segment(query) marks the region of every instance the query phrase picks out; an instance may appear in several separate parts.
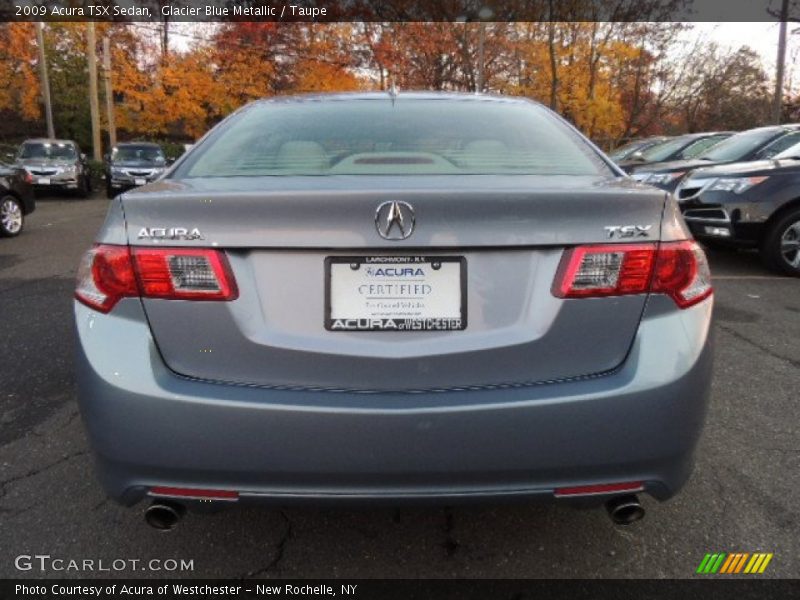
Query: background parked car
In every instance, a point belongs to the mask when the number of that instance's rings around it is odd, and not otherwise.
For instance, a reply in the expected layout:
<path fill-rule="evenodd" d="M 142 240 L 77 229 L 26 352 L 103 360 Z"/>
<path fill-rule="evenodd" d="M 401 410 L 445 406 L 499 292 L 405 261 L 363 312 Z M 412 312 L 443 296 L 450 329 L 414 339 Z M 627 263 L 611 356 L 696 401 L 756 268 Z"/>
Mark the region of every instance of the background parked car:
<path fill-rule="evenodd" d="M 22 168 L 0 162 L 0 237 L 13 237 L 19 235 L 23 229 L 25 217 L 36 209 L 32 186 L 32 176 Z"/>
<path fill-rule="evenodd" d="M 107 196 L 111 198 L 124 190 L 150 183 L 162 175 L 168 164 L 163 150 L 159 144 L 144 142 L 118 143 L 106 157 L 106 166 L 105 171 Z"/>
<path fill-rule="evenodd" d="M 609 153 L 609 157 L 615 162 L 619 162 L 628 159 L 636 152 L 643 151 L 653 146 L 661 143 L 671 138 L 664 136 L 654 136 L 651 137 L 633 140 Z"/>
<path fill-rule="evenodd" d="M 642 165 L 679 160 L 685 160 L 694 158 L 718 143 L 734 134 L 734 132 L 707 132 L 688 134 L 666 140 L 643 150 L 637 150 L 627 158 L 616 163 L 629 174 L 635 167 Z"/>
<path fill-rule="evenodd" d="M 800 276 L 800 142 L 769 160 L 732 164 L 696 170 L 678 186 L 676 193 L 685 219 L 697 239 L 723 245 L 758 247 L 766 265 L 791 275 Z"/>
<path fill-rule="evenodd" d="M 41 138 L 27 140 L 21 144 L 16 159 L 16 164 L 22 167 L 33 176 L 34 189 L 52 191 L 72 191 L 83 197 L 87 197 L 91 189 L 91 176 L 86 161 L 86 156 L 82 154 L 77 143 L 70 140 L 48 139 Z"/>
<path fill-rule="evenodd" d="M 681 160 L 643 166 L 632 170 L 631 176 L 635 179 L 671 192 L 674 192 L 681 180 L 690 174 L 694 169 L 736 162 L 744 162 L 771 158 L 800 141 L 800 125 L 795 124 L 757 128 L 738 133 L 724 140 L 691 160 Z"/>

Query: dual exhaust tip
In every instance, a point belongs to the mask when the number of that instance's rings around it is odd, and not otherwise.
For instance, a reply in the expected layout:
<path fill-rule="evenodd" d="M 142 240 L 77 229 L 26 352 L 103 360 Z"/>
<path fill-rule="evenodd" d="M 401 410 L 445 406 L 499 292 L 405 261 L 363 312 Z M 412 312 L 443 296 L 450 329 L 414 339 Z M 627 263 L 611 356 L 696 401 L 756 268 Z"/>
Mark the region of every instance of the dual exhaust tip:
<path fill-rule="evenodd" d="M 174 528 L 186 513 L 186 507 L 181 504 L 166 500 L 156 500 L 145 512 L 145 520 L 153 528 L 162 531 L 168 531 Z M 635 494 L 629 494 L 612 498 L 606 504 L 607 511 L 612 521 L 618 525 L 628 525 L 641 520 L 646 513 Z"/>
<path fill-rule="evenodd" d="M 145 510 L 145 519 L 148 525 L 160 531 L 168 531 L 174 528 L 184 515 L 186 511 L 186 507 L 179 503 L 163 500 L 158 500 Z"/>
<path fill-rule="evenodd" d="M 607 511 L 612 521 L 618 525 L 629 525 L 642 519 L 645 514 L 645 510 L 641 505 L 637 496 L 633 494 L 629 494 L 612 498 L 606 504 Z"/>

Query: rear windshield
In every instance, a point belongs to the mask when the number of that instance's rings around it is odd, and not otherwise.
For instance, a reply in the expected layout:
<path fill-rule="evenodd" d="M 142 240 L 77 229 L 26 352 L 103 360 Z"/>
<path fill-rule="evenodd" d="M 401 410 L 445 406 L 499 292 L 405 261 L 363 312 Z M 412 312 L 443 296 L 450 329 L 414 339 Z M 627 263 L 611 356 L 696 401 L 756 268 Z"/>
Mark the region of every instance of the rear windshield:
<path fill-rule="evenodd" d="M 631 142 L 618 148 L 609 154 L 610 158 L 615 161 L 624 159 L 635 152 L 636 150 L 647 146 L 648 142 L 640 139 L 639 141 Z"/>
<path fill-rule="evenodd" d="M 149 146 L 122 146 L 120 147 L 115 147 L 111 155 L 111 161 L 139 161 L 157 163 L 165 163 L 165 158 L 163 152 L 159 147 Z"/>
<path fill-rule="evenodd" d="M 800 143 L 797 143 L 776 155 L 772 158 L 779 159 L 800 159 Z"/>
<path fill-rule="evenodd" d="M 752 130 L 739 133 L 724 140 L 698 156 L 699 159 L 714 161 L 734 161 L 744 158 L 778 135 L 780 131 L 772 130 Z"/>
<path fill-rule="evenodd" d="M 313 100 L 256 104 L 239 115 L 217 135 L 198 147 L 199 154 L 176 171 L 175 177 L 327 175 L 507 174 L 549 174 L 592 175 L 611 172 L 609 167 L 581 137 L 543 108 L 535 105 L 494 101 L 397 99 L 393 102 L 388 98 L 371 100 Z"/>
<path fill-rule="evenodd" d="M 24 159 L 34 158 L 49 159 L 62 159 L 73 160 L 77 158 L 77 154 L 75 148 L 72 144 L 66 143 L 32 142 L 27 142 L 22 144 L 19 154 L 19 158 Z"/>
<path fill-rule="evenodd" d="M 676 138 L 655 145 L 647 149 L 642 152 L 642 157 L 645 161 L 652 162 L 664 161 L 676 152 L 680 150 L 689 143 L 689 139 L 685 138 Z"/>

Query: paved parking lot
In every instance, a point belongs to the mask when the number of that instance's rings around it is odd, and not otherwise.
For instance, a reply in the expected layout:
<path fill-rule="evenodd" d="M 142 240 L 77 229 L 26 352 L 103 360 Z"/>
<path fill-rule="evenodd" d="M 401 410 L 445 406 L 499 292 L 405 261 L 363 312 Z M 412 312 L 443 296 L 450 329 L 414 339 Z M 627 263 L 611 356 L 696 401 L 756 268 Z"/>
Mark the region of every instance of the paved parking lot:
<path fill-rule="evenodd" d="M 13 560 L 20 554 L 44 554 L 69 560 L 166 559 L 193 559 L 194 570 L 184 575 L 200 577 L 690 577 L 706 552 L 774 552 L 767 577 L 799 577 L 800 496 L 800 280 L 778 277 L 763 269 L 751 253 L 710 253 L 716 288 L 717 361 L 711 409 L 694 476 L 682 494 L 664 505 L 645 498 L 646 520 L 628 528 L 615 528 L 602 510 L 585 511 L 545 505 L 341 510 L 290 509 L 280 510 L 235 509 L 209 516 L 190 516 L 167 535 L 148 528 L 142 518 L 142 506 L 127 510 L 107 501 L 95 480 L 73 392 L 71 298 L 75 266 L 103 219 L 108 201 L 100 197 L 89 200 L 41 199 L 21 238 L 0 240 L 0 337 L 0 532 L 0 577 L 82 575 L 73 571 L 17 571 Z M 164 576 L 164 572 L 128 571 L 95 573 L 102 576 Z"/>

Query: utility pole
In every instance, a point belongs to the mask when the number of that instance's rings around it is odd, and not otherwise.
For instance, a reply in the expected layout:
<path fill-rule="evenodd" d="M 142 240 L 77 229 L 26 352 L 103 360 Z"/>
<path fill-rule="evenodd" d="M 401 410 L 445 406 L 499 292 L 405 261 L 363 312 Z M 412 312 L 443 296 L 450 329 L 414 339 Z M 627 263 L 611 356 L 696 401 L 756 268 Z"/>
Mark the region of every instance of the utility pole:
<path fill-rule="evenodd" d="M 92 20 L 87 23 L 87 58 L 89 73 L 89 95 L 92 131 L 93 155 L 94 160 L 98 161 L 102 160 L 102 152 L 99 122 L 98 89 L 96 51 L 95 24 Z"/>
<path fill-rule="evenodd" d="M 116 145 L 116 131 L 114 113 L 113 87 L 112 82 L 110 40 L 108 36 L 103 38 L 103 64 L 106 102 L 108 128 L 110 149 Z"/>
<path fill-rule="evenodd" d="M 780 16 L 780 29 L 778 47 L 775 90 L 773 101 L 772 114 L 772 119 L 775 124 L 779 124 L 781 119 L 782 105 L 783 86 L 785 66 L 785 60 L 787 40 L 787 25 L 789 6 L 789 0 L 782 0 Z"/>
<path fill-rule="evenodd" d="M 55 133 L 53 120 L 51 98 L 45 51 L 43 31 L 43 22 L 36 22 L 35 25 L 39 59 L 40 75 L 40 82 L 43 99 L 45 107 L 45 113 L 48 138 L 55 139 Z"/>
<path fill-rule="evenodd" d="M 476 93 L 483 93 L 485 77 L 485 48 L 486 26 L 486 21 L 492 18 L 494 14 L 490 8 L 485 6 L 478 11 L 479 27 L 478 64 L 476 80 Z"/>
<path fill-rule="evenodd" d="M 476 92 L 480 94 L 483 90 L 483 86 L 485 62 L 485 32 L 486 24 L 482 20 L 479 24 L 478 60 L 478 65 L 476 81 Z"/>

